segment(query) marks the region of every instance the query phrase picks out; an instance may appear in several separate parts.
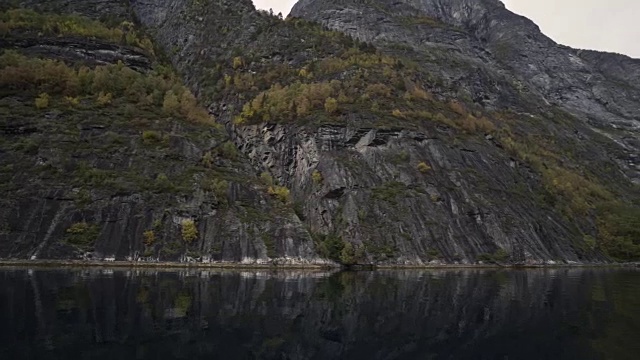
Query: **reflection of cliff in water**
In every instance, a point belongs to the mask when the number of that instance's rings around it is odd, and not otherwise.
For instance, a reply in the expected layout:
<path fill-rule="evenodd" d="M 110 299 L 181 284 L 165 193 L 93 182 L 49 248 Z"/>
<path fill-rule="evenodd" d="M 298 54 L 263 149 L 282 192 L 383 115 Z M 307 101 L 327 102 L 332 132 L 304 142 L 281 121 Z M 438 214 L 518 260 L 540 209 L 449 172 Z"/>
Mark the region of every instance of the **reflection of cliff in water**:
<path fill-rule="evenodd" d="M 520 359 L 565 358 L 598 359 L 608 346 L 603 341 L 626 341 L 607 337 L 605 332 L 625 333 L 611 329 L 608 319 L 622 306 L 613 302 L 619 297 L 613 277 L 637 276 L 637 272 L 577 269 L 514 271 L 451 270 L 443 271 L 400 271 L 371 273 L 263 272 L 218 272 L 30 271 L 0 271 L 0 353 L 3 358 L 63 358 L 120 359 L 137 358 L 234 359 L 255 358 L 302 359 L 355 358 L 372 359 L 417 358 L 493 359 L 506 357 Z"/>

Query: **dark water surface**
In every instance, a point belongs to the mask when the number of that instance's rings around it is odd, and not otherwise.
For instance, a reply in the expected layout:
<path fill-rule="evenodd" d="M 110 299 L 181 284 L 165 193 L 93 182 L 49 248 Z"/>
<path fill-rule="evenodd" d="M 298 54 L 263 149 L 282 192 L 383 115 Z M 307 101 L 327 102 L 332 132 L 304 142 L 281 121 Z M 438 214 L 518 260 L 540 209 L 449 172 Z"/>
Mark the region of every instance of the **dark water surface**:
<path fill-rule="evenodd" d="M 0 269 L 0 359 L 332 359 L 640 359 L 640 271 L 629 269 L 460 270 L 367 272 L 349 273 L 232 271 L 190 271 L 48 270 Z"/>

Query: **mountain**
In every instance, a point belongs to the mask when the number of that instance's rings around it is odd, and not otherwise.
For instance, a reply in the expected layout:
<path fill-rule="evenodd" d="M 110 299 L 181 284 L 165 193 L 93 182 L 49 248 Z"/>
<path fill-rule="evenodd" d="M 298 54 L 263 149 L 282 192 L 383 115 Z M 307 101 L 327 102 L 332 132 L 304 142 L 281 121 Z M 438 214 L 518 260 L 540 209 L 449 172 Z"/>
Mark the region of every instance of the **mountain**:
<path fill-rule="evenodd" d="M 23 259 L 114 259 L 180 261 L 191 260 L 240 262 L 280 254 L 297 263 L 323 261 L 316 258 L 312 240 L 293 211 L 258 188 L 259 179 L 255 169 L 239 153 L 227 132 L 201 107 L 147 37 L 135 27 L 129 9 L 118 1 L 34 2 L 22 4 L 22 9 L 3 8 L 1 27 L 5 28 L 0 44 L 5 51 L 0 59 L 2 69 L 1 132 L 2 206 L 0 212 L 0 257 Z M 275 243 L 275 238 L 291 240 Z"/>
<path fill-rule="evenodd" d="M 3 81 L 1 165 L 4 193 L 0 258 L 72 258 L 241 262 L 245 263 L 423 265 L 429 263 L 589 263 L 640 258 L 640 166 L 638 160 L 640 117 L 640 61 L 619 55 L 576 50 L 553 43 L 530 21 L 510 12 L 498 0 L 301 0 L 286 21 L 256 9 L 249 0 L 174 0 L 142 1 L 93 0 L 87 1 L 28 1 L 4 6 L 0 25 Z M 65 68 L 71 79 L 51 75 L 48 68 Z M 114 83 L 100 82 L 102 72 L 109 74 Z M 205 115 L 196 98 L 216 121 Z M 42 106 L 45 91 L 50 104 Z"/>

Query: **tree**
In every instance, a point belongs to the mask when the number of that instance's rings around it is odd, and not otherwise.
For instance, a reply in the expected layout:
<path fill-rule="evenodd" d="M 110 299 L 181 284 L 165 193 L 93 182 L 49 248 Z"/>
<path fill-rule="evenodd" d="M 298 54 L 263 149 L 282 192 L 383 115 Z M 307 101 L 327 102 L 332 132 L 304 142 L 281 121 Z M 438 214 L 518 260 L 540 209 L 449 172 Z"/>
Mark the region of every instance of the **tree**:
<path fill-rule="evenodd" d="M 197 239 L 198 235 L 197 227 L 196 226 L 194 220 L 188 219 L 182 221 L 181 226 L 181 232 L 183 240 L 188 243 L 192 243 L 193 241 Z"/>
<path fill-rule="evenodd" d="M 44 109 L 48 107 L 49 105 L 50 96 L 46 93 L 41 93 L 35 100 L 35 104 L 36 108 L 40 109 Z"/>
<path fill-rule="evenodd" d="M 322 183 L 323 179 L 323 177 L 320 171 L 316 170 L 314 170 L 312 174 L 312 179 L 314 183 L 318 184 Z"/>
<path fill-rule="evenodd" d="M 233 60 L 233 68 L 236 69 L 237 69 L 243 66 L 244 65 L 244 61 L 243 61 L 242 57 L 235 57 Z"/>
<path fill-rule="evenodd" d="M 325 104 L 325 110 L 328 112 L 326 113 L 332 114 L 336 113 L 338 109 L 338 101 L 334 98 L 330 97 L 326 99 Z"/>
<path fill-rule="evenodd" d="M 344 246 L 341 251 L 340 256 L 340 262 L 345 265 L 353 265 L 358 263 L 360 255 L 362 255 L 358 253 L 361 251 L 356 251 L 355 247 L 349 242 L 345 242 Z"/>
<path fill-rule="evenodd" d="M 99 106 L 105 106 L 111 103 L 113 97 L 111 93 L 105 93 L 101 91 L 98 95 L 96 102 Z"/>
<path fill-rule="evenodd" d="M 163 102 L 163 110 L 168 114 L 174 115 L 177 114 L 180 109 L 180 103 L 178 98 L 176 94 L 171 90 L 170 90 L 165 93 L 165 94 Z"/>
<path fill-rule="evenodd" d="M 143 233 L 143 241 L 146 246 L 152 246 L 155 242 L 155 232 L 152 230 L 148 230 Z"/>

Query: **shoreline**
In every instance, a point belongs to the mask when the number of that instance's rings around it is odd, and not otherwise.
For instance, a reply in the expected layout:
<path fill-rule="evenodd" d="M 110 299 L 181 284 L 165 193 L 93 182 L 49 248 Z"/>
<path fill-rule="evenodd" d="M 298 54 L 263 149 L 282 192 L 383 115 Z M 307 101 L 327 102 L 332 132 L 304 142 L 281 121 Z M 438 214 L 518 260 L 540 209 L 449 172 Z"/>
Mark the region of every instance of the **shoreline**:
<path fill-rule="evenodd" d="M 176 269 L 193 270 L 204 269 L 259 270 L 305 270 L 328 271 L 345 269 L 344 267 L 328 264 L 253 264 L 231 263 L 191 263 L 167 262 L 106 261 L 57 260 L 0 260 L 0 268 L 14 267 L 35 268 L 94 268 L 147 269 Z M 542 264 L 522 265 L 478 264 L 449 264 L 427 265 L 360 265 L 349 268 L 352 270 L 363 271 L 390 270 L 424 270 L 463 269 L 507 269 L 511 270 L 526 269 L 582 268 L 640 268 L 640 263 L 596 263 L 594 264 L 560 264 L 546 265 Z"/>

